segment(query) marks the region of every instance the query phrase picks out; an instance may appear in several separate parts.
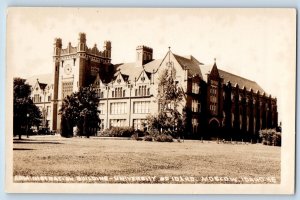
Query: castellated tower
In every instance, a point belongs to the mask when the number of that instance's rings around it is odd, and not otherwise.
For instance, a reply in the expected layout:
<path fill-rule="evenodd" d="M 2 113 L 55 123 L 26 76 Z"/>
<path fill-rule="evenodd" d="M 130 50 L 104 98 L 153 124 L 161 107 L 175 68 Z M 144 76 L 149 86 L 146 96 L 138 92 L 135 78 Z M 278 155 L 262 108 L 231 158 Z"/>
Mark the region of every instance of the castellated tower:
<path fill-rule="evenodd" d="M 54 92 L 52 105 L 53 111 L 53 121 L 52 130 L 60 130 L 60 115 L 57 114 L 61 106 L 63 99 L 74 92 L 78 91 L 80 87 L 85 87 L 91 84 L 99 72 L 100 67 L 102 67 L 106 65 L 110 65 L 111 61 L 111 41 L 105 41 L 103 50 L 101 51 L 98 49 L 96 43 L 92 48 L 88 48 L 86 44 L 86 33 L 79 33 L 77 45 L 73 46 L 69 42 L 66 48 L 62 48 L 62 41 L 60 38 L 56 38 L 54 42 L 54 51 L 53 55 L 54 67 Z"/>
<path fill-rule="evenodd" d="M 152 61 L 153 55 L 153 49 L 149 47 L 145 46 L 141 45 L 143 46 L 137 46 L 136 51 L 136 62 L 137 66 L 141 66 L 151 61 Z"/>

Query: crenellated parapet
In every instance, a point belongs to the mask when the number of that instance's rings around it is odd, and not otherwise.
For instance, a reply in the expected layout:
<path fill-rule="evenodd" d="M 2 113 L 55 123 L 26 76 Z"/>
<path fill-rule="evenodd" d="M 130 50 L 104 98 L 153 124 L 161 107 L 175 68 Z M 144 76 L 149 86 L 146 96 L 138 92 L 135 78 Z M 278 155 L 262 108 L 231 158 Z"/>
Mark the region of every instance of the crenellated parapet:
<path fill-rule="evenodd" d="M 103 50 L 99 50 L 96 43 L 92 48 L 88 47 L 86 43 L 86 34 L 84 33 L 79 33 L 78 42 L 77 46 L 71 46 L 73 45 L 69 42 L 67 47 L 66 48 L 62 48 L 62 41 L 60 38 L 56 38 L 54 44 L 54 58 L 57 62 L 61 59 L 72 59 L 78 56 L 79 57 L 88 59 L 92 60 L 96 62 L 106 63 L 110 63 L 111 59 L 111 42 L 109 41 L 104 41 L 104 43 Z"/>
<path fill-rule="evenodd" d="M 73 54 L 77 53 L 77 47 L 73 47 L 69 41 L 68 47 L 64 49 L 61 50 L 61 55 Z"/>

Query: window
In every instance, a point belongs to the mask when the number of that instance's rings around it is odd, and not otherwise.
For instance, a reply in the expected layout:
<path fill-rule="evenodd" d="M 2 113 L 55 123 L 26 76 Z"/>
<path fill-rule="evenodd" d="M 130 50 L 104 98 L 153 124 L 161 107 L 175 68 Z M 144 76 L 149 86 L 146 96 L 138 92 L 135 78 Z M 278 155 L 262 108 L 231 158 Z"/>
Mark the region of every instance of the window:
<path fill-rule="evenodd" d="M 197 118 L 193 118 L 192 121 L 193 133 L 197 133 L 198 122 Z"/>
<path fill-rule="evenodd" d="M 117 102 L 115 103 L 111 103 L 110 108 L 110 113 L 113 114 L 125 114 L 127 113 L 127 109 L 126 102 Z"/>
<path fill-rule="evenodd" d="M 51 100 L 51 95 L 49 95 L 48 98 L 48 102 L 52 101 Z"/>
<path fill-rule="evenodd" d="M 247 116 L 247 131 L 249 131 L 249 116 Z"/>
<path fill-rule="evenodd" d="M 198 112 L 201 112 L 201 104 L 198 100 Z"/>
<path fill-rule="evenodd" d="M 115 95 L 115 92 L 113 90 L 112 92 L 112 97 L 116 96 Z"/>
<path fill-rule="evenodd" d="M 240 129 L 242 129 L 242 117 L 241 113 L 239 117 Z"/>
<path fill-rule="evenodd" d="M 100 103 L 99 106 L 99 108 L 100 114 L 104 114 L 104 103 Z"/>
<path fill-rule="evenodd" d="M 253 128 L 255 134 L 256 131 L 256 118 L 254 116 L 253 123 Z"/>
<path fill-rule="evenodd" d="M 110 119 L 110 127 L 122 127 L 126 126 L 126 119 Z"/>
<path fill-rule="evenodd" d="M 199 101 L 197 100 L 192 100 L 192 112 L 200 112 L 201 109 L 201 105 Z"/>
<path fill-rule="evenodd" d="M 147 94 L 147 88 L 144 84 L 144 86 L 139 86 L 138 91 L 137 88 L 135 94 L 136 92 L 136 96 L 146 96 Z M 149 89 L 148 95 L 150 95 L 150 91 Z"/>
<path fill-rule="evenodd" d="M 147 94 L 149 97 L 150 93 L 150 88 L 148 88 L 147 90 Z"/>
<path fill-rule="evenodd" d="M 210 89 L 210 109 L 213 114 L 217 114 L 218 97 L 217 92 L 217 87 L 212 85 Z"/>
<path fill-rule="evenodd" d="M 47 117 L 50 116 L 51 113 L 50 106 L 47 106 L 47 111 L 46 115 Z"/>
<path fill-rule="evenodd" d="M 97 96 L 99 99 L 100 95 L 100 91 L 101 92 L 100 88 L 96 88 L 95 90 L 96 94 L 96 98 Z"/>
<path fill-rule="evenodd" d="M 65 98 L 67 96 L 72 94 L 73 90 L 73 82 L 71 81 L 66 81 L 68 82 L 63 82 L 62 85 L 62 97 Z"/>
<path fill-rule="evenodd" d="M 133 113 L 150 113 L 149 104 L 150 106 L 150 101 L 137 101 L 139 102 L 134 102 L 134 104 L 133 109 L 134 107 Z"/>
<path fill-rule="evenodd" d="M 125 93 L 125 89 L 122 93 L 122 87 L 117 87 L 119 88 L 115 88 L 114 94 L 116 95 L 112 97 L 118 98 L 121 98 L 123 93 L 124 95 Z"/>
<path fill-rule="evenodd" d="M 147 129 L 147 120 L 145 119 L 134 119 L 133 122 L 133 126 L 135 130 L 142 130 Z"/>
<path fill-rule="evenodd" d="M 192 85 L 192 93 L 197 94 L 199 94 L 199 84 L 195 82 L 193 82 Z"/>
<path fill-rule="evenodd" d="M 210 110 L 214 113 L 216 113 L 217 109 L 217 106 L 215 105 L 210 105 Z"/>
<path fill-rule="evenodd" d="M 34 103 L 36 103 L 41 102 L 39 101 L 40 99 L 39 94 L 35 94 L 34 97 L 34 101 L 33 99 Z"/>

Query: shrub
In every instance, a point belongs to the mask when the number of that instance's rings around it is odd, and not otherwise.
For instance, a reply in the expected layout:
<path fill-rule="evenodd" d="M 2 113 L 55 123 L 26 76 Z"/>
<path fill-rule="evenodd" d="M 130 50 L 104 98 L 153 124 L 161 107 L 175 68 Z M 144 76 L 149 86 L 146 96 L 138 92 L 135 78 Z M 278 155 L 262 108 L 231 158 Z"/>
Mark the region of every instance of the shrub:
<path fill-rule="evenodd" d="M 157 135 L 154 139 L 155 141 L 160 142 L 173 142 L 173 137 L 171 135 L 161 134 L 159 135 Z"/>
<path fill-rule="evenodd" d="M 131 139 L 139 141 L 143 140 L 143 139 L 139 137 L 137 133 L 136 133 L 132 135 L 131 138 Z"/>
<path fill-rule="evenodd" d="M 281 146 L 281 134 L 280 132 L 276 132 L 276 130 L 274 129 L 263 129 L 265 130 L 260 130 L 259 132 L 259 136 L 261 139 L 263 144 L 266 145 Z"/>
<path fill-rule="evenodd" d="M 153 141 L 153 137 L 151 135 L 148 135 L 144 136 L 144 141 L 151 141 L 152 142 Z"/>
<path fill-rule="evenodd" d="M 134 129 L 130 127 L 112 127 L 112 128 L 104 130 L 101 134 L 100 132 L 100 136 L 105 137 L 131 137 L 134 133 Z"/>
<path fill-rule="evenodd" d="M 134 133 L 135 134 L 139 137 L 143 137 L 145 134 L 146 133 L 140 130 L 135 130 Z"/>
<path fill-rule="evenodd" d="M 147 132 L 146 132 L 145 136 L 147 134 L 153 137 L 157 137 L 155 136 L 162 134 L 156 129 L 152 129 L 150 130 Z"/>

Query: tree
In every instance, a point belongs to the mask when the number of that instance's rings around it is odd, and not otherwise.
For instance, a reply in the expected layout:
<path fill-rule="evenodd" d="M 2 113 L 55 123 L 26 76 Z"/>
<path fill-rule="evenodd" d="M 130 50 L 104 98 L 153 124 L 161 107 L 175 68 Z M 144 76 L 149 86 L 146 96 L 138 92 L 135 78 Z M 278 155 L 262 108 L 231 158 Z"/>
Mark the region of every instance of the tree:
<path fill-rule="evenodd" d="M 39 126 L 41 122 L 42 116 L 42 115 L 38 107 L 33 103 L 31 97 L 30 99 L 31 89 L 31 85 L 27 84 L 25 79 L 19 78 L 14 78 L 14 82 L 13 107 L 13 129 L 14 135 L 19 135 L 19 139 L 21 139 L 21 136 L 24 131 L 28 133 L 29 128 L 34 125 Z"/>
<path fill-rule="evenodd" d="M 69 137 L 73 136 L 73 127 L 77 127 L 78 131 L 78 135 L 85 136 L 89 138 L 90 134 L 89 128 L 97 128 L 100 120 L 98 115 L 100 112 L 98 109 L 99 99 L 97 98 L 95 90 L 90 86 L 88 87 L 80 88 L 78 92 L 75 92 L 65 98 L 64 98 L 60 112 L 62 116 L 62 125 L 61 123 L 62 131 L 62 137 Z"/>
<path fill-rule="evenodd" d="M 157 97 L 159 105 L 159 113 L 156 115 L 149 115 L 147 118 L 148 124 L 150 128 L 155 129 L 161 132 L 167 130 L 171 131 L 174 135 L 178 135 L 178 132 L 182 132 L 184 128 L 184 113 L 182 114 L 178 111 L 178 107 L 180 103 L 183 99 L 184 92 L 175 80 L 176 76 L 176 71 L 173 67 L 162 71 L 159 78 L 158 91 L 158 95 Z"/>

